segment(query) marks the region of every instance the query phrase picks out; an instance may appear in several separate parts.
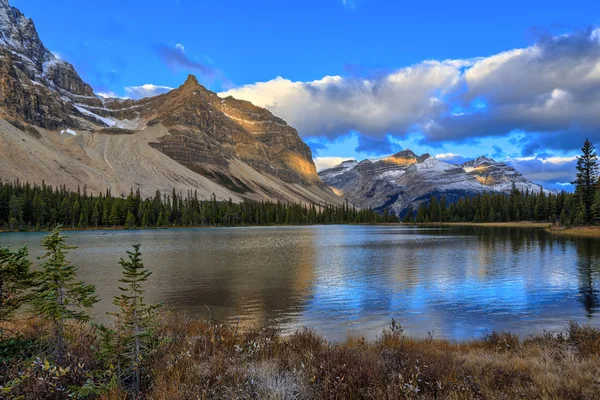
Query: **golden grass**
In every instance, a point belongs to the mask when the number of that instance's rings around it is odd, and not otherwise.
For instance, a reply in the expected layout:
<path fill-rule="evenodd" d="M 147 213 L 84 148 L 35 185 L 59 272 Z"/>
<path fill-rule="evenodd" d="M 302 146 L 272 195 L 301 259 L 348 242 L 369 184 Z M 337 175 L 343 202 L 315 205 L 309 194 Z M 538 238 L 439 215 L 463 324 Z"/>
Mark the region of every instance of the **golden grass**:
<path fill-rule="evenodd" d="M 475 341 L 457 342 L 431 338 L 417 339 L 404 336 L 400 327 L 394 324 L 373 343 L 357 337 L 338 343 L 327 342 L 311 330 L 305 329 L 286 337 L 271 329 L 256 329 L 240 331 L 235 327 L 209 322 L 172 317 L 161 334 L 167 341 L 165 346 L 150 359 L 144 382 L 144 398 L 158 400 L 226 398 L 305 399 L 387 398 L 460 399 L 488 398 L 495 399 L 531 398 L 542 399 L 595 399 L 600 391 L 600 329 L 570 324 L 567 334 L 530 337 L 524 340 L 507 333 L 493 333 Z M 70 359 L 73 366 L 84 363 L 88 369 L 103 367 L 94 361 L 92 348 L 97 344 L 89 326 L 79 326 L 74 332 L 70 346 Z M 43 376 L 37 375 L 19 389 L 21 395 L 44 399 L 63 398 L 47 393 Z M 30 361 L 15 360 L 12 365 L 4 365 L 0 376 L 18 376 Z M 126 398 L 125 392 L 113 385 L 94 397 L 111 400 Z M 26 337 L 40 331 L 40 326 L 27 322 L 19 328 Z M 72 374 L 66 378 L 70 384 L 82 384 L 85 380 Z"/>

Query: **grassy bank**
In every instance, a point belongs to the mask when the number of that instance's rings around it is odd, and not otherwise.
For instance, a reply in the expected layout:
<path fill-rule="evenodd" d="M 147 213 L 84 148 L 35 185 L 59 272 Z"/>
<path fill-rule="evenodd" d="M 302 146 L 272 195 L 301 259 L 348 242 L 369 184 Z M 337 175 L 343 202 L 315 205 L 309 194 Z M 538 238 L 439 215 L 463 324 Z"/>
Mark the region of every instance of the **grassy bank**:
<path fill-rule="evenodd" d="M 570 237 L 579 237 L 600 238 L 600 226 L 584 226 L 580 227 L 573 227 L 569 228 L 563 227 L 552 227 L 546 230 L 552 234 Z"/>
<path fill-rule="evenodd" d="M 285 337 L 270 329 L 239 331 L 235 327 L 209 322 L 172 317 L 164 321 L 160 335 L 165 344 L 149 361 L 150 367 L 143 379 L 143 398 L 165 400 L 206 398 L 323 399 L 369 398 L 438 398 L 449 399 L 493 398 L 593 399 L 600 393 L 600 330 L 571 324 L 566 334 L 537 336 L 523 340 L 506 333 L 491 334 L 477 341 L 458 343 L 435 339 L 413 339 L 403 335 L 400 327 L 394 324 L 374 342 L 368 343 L 361 339 L 349 339 L 342 343 L 328 343 L 308 329 Z M 68 357 L 61 366 L 54 366 L 50 356 L 42 356 L 46 340 L 39 320 L 20 320 L 7 327 L 0 351 L 0 398 L 48 399 L 79 398 L 125 399 L 126 395 L 119 386 L 110 383 L 114 370 L 98 362 L 97 351 L 99 344 L 93 328 L 87 325 L 73 325 L 69 330 Z M 74 391 L 75 386 L 86 390 Z"/>

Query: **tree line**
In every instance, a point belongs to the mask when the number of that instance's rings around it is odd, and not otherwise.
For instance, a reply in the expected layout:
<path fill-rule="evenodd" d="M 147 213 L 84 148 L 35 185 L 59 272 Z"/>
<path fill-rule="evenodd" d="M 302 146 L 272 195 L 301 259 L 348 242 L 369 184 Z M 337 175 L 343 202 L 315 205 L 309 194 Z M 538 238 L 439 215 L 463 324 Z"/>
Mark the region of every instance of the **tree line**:
<path fill-rule="evenodd" d="M 174 190 L 169 195 L 157 191 L 152 198 L 142 198 L 139 189 L 135 191 L 131 190 L 128 196 L 115 197 L 109 191 L 96 195 L 88 193 L 86 187 L 72 192 L 65 187 L 52 187 L 46 184 L 34 185 L 18 182 L 0 183 L 0 227 L 11 230 L 22 229 L 47 229 L 59 225 L 71 228 L 95 228 L 118 227 L 134 228 L 141 227 L 206 226 L 285 225 L 339 224 L 397 222 L 397 217 L 392 213 L 386 212 L 380 214 L 370 209 L 357 209 L 347 204 L 341 206 L 271 202 L 261 202 L 245 200 L 240 203 L 230 201 L 218 201 L 213 194 L 209 200 L 200 200 L 196 191 L 178 192 Z"/>
<path fill-rule="evenodd" d="M 158 191 L 150 198 L 142 198 L 139 190 L 131 190 L 128 196 L 114 197 L 109 190 L 98 195 L 88 194 L 86 188 L 70 191 L 63 187 L 54 188 L 43 183 L 39 186 L 18 182 L 0 183 L 0 227 L 11 230 L 22 229 L 49 229 L 59 224 L 70 228 L 143 227 L 284 225 L 342 224 L 355 223 L 392 223 L 400 221 L 394 212 L 387 209 L 377 212 L 371 209 L 358 209 L 346 203 L 340 206 L 307 204 L 262 202 L 247 200 L 235 204 L 232 200 L 219 202 L 213 194 L 209 200 L 200 200 L 196 191 L 189 190 L 185 194 L 174 190 L 169 194 Z M 597 154 L 593 145 L 587 139 L 582 149 L 582 155 L 577 158 L 577 172 L 574 193 L 518 190 L 514 184 L 510 193 L 486 193 L 460 199 L 451 205 L 444 196 L 431 196 L 429 201 L 423 201 L 416 209 L 411 206 L 403 212 L 403 223 L 451 222 L 473 222 L 477 223 L 496 222 L 529 221 L 547 222 L 570 226 L 600 224 L 600 185 Z"/>

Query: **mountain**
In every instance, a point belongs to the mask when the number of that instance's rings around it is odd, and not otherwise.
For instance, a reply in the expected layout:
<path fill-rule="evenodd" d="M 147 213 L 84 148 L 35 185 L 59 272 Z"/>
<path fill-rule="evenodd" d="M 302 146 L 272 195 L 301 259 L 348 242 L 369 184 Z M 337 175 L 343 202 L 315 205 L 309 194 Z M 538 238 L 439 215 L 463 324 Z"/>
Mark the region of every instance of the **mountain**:
<path fill-rule="evenodd" d="M 191 74 L 182 86 L 166 94 L 139 100 L 106 98 L 96 95 L 91 87 L 82 80 L 72 65 L 59 59 L 44 46 L 37 33 L 34 23 L 5 0 L 0 1 L 0 179 L 63 185 L 72 188 L 85 185 L 91 191 L 103 191 L 109 188 L 115 194 L 128 193 L 130 189 L 139 187 L 145 196 L 153 195 L 156 190 L 166 191 L 196 189 L 200 197 L 208 197 L 213 193 L 220 199 L 239 201 L 243 199 L 341 204 L 342 200 L 323 184 L 317 173 L 309 147 L 302 141 L 296 130 L 268 111 L 232 97 L 221 98 L 198 83 Z"/>
<path fill-rule="evenodd" d="M 538 191 L 542 190 L 541 186 L 528 181 L 512 167 L 482 156 L 459 166 L 443 162 L 427 154 L 418 156 L 410 150 L 404 150 L 394 155 L 376 160 L 364 160 L 360 162 L 349 160 L 319 173 L 324 182 L 337 194 L 355 206 L 362 208 L 372 208 L 377 210 L 390 209 L 401 215 L 411 204 L 415 210 L 420 203 L 429 201 L 432 195 L 438 198 L 445 197 L 448 202 L 454 202 L 463 197 L 486 193 L 498 192 L 509 193 L 513 184 L 520 190 Z"/>

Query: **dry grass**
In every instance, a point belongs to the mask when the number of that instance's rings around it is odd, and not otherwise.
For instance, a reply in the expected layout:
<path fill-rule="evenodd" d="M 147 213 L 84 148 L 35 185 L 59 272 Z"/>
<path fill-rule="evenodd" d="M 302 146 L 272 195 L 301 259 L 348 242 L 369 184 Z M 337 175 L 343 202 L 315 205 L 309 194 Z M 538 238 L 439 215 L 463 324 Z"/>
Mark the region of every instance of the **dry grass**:
<path fill-rule="evenodd" d="M 438 399 L 502 399 L 525 398 L 548 399 L 597 399 L 600 392 L 600 329 L 571 324 L 566 334 L 537 336 L 522 340 L 508 333 L 493 333 L 477 341 L 457 343 L 435 339 L 414 339 L 404 336 L 399 326 L 394 325 L 375 342 L 369 343 L 360 338 L 353 338 L 341 343 L 327 343 L 313 331 L 305 329 L 284 338 L 272 329 L 257 329 L 240 332 L 234 327 L 213 323 L 172 317 L 162 335 L 169 339 L 164 348 L 150 360 L 151 367 L 145 380 L 144 398 L 159 400 L 230 398 L 249 399 L 386 399 L 409 398 Z M 71 364 L 86 362 L 90 370 L 94 364 L 91 348 L 95 340 L 88 327 L 75 329 L 70 351 Z M 43 379 L 32 379 L 20 392 L 48 398 L 67 398 L 48 395 L 48 387 Z M 125 394 L 116 387 L 109 388 L 96 397 L 108 400 L 125 399 Z M 21 360 L 2 370 L 4 374 L 14 375 L 30 361 Z M 39 329 L 28 324 L 23 330 L 23 336 L 35 335 Z M 83 384 L 80 376 L 70 376 L 70 384 Z"/>
<path fill-rule="evenodd" d="M 548 229 L 547 231 L 555 235 L 567 236 L 570 237 L 581 237 L 600 238 L 600 226 L 583 226 L 581 227 L 573 227 L 569 228 L 561 227 L 553 227 Z"/>

